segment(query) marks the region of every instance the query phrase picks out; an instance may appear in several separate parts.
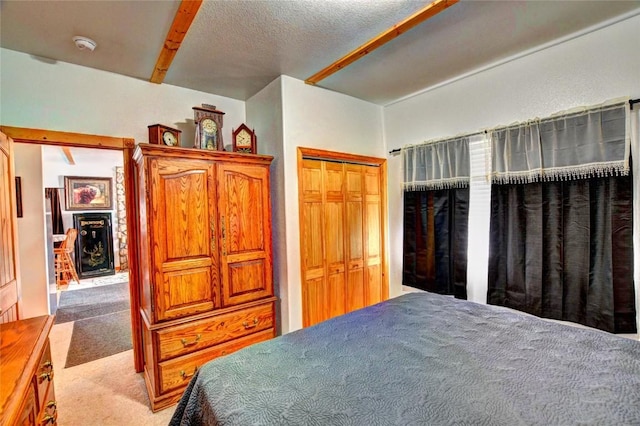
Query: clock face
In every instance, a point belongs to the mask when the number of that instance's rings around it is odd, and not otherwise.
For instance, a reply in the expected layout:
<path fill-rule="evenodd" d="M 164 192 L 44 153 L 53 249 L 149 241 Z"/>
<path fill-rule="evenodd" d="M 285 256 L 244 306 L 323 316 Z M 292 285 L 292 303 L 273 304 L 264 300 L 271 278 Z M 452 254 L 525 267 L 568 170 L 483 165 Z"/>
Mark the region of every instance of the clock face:
<path fill-rule="evenodd" d="M 251 136 L 247 131 L 243 129 L 236 136 L 236 145 L 238 148 L 242 148 L 251 147 Z"/>
<path fill-rule="evenodd" d="M 217 126 L 215 122 L 211 119 L 208 118 L 201 121 L 203 132 L 204 132 L 208 134 L 213 134 L 217 131 Z"/>
<path fill-rule="evenodd" d="M 177 144 L 177 139 L 175 135 L 172 132 L 168 131 L 164 131 L 162 135 L 162 139 L 165 145 L 170 146 L 176 146 Z"/>

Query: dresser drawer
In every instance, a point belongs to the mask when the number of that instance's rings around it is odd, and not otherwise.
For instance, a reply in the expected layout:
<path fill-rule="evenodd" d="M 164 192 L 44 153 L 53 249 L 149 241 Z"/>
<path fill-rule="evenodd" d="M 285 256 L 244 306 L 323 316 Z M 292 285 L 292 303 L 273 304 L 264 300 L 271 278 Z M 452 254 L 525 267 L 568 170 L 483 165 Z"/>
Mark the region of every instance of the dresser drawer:
<path fill-rule="evenodd" d="M 155 332 L 157 341 L 158 353 L 158 361 L 164 361 L 178 356 L 187 354 L 263 330 L 274 327 L 274 305 L 272 301 L 264 304 L 236 311 L 229 313 L 159 330 Z"/>
<path fill-rule="evenodd" d="M 262 331 L 219 345 L 166 361 L 158 364 L 160 394 L 186 386 L 197 370 L 201 366 L 212 359 L 229 354 L 249 345 L 270 339 L 275 336 L 275 331 L 272 327 L 271 329 Z"/>
<path fill-rule="evenodd" d="M 37 367 L 35 375 L 35 380 L 37 384 L 37 395 L 39 407 L 42 407 L 47 401 L 49 389 L 51 387 L 51 394 L 53 394 L 53 384 L 54 372 L 50 350 L 49 340 L 47 340 L 44 350 Z"/>

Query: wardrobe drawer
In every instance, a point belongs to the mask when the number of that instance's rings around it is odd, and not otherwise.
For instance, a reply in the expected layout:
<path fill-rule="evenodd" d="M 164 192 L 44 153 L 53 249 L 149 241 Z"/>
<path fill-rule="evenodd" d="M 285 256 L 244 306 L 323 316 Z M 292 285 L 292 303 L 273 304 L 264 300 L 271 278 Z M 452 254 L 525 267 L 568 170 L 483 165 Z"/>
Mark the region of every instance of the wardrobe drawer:
<path fill-rule="evenodd" d="M 260 331 L 274 327 L 274 309 L 273 302 L 269 302 L 262 305 L 236 311 L 229 313 L 159 330 L 155 332 L 158 346 L 158 361 L 164 361 L 174 357 L 190 353 Z"/>
<path fill-rule="evenodd" d="M 272 329 L 262 331 L 219 345 L 166 361 L 158 364 L 160 394 L 186 386 L 197 370 L 201 366 L 212 359 L 229 354 L 249 345 L 273 338 L 276 330 Z"/>

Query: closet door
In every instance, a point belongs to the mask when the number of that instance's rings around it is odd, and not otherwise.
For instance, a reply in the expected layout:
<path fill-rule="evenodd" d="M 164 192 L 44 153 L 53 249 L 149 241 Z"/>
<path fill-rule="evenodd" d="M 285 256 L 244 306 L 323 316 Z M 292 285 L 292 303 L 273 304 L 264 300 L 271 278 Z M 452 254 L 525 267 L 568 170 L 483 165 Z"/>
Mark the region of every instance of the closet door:
<path fill-rule="evenodd" d="M 384 173 L 379 165 L 363 164 L 315 159 L 300 159 L 299 166 L 300 220 L 303 326 L 309 326 L 324 320 L 379 302 L 387 297 L 384 276 L 384 198 L 383 187 Z"/>
<path fill-rule="evenodd" d="M 364 265 L 365 271 L 365 305 L 371 305 L 386 299 L 385 288 L 383 284 L 383 259 L 384 245 L 382 217 L 383 211 L 383 195 L 381 189 L 381 171 L 380 167 L 364 167 L 364 213 L 363 215 L 365 223 Z"/>
<path fill-rule="evenodd" d="M 271 240 L 271 209 L 269 189 L 269 166 L 241 164 L 221 163 L 218 166 L 218 206 L 220 235 L 222 295 L 222 306 L 234 305 L 260 299 L 273 295 Z"/>
<path fill-rule="evenodd" d="M 321 162 L 323 173 L 323 192 L 324 220 L 325 262 L 327 282 L 326 293 L 321 301 L 324 313 L 322 320 L 345 314 L 346 257 L 345 242 L 345 204 L 344 189 L 345 185 L 344 164 L 331 162 Z"/>
<path fill-rule="evenodd" d="M 215 188 L 214 162 L 169 158 L 152 158 L 149 162 L 150 183 L 148 187 L 151 211 L 151 243 L 150 248 L 154 262 L 153 268 L 154 294 L 153 300 L 157 301 L 154 311 L 157 321 L 181 317 L 211 310 L 220 306 L 220 299 L 217 272 L 217 258 Z"/>
<path fill-rule="evenodd" d="M 346 164 L 345 169 L 345 193 L 347 217 L 346 223 L 347 231 L 345 235 L 348 255 L 347 268 L 347 284 L 346 288 L 347 294 L 347 312 L 359 309 L 367 305 L 365 298 L 365 275 L 364 262 L 365 258 L 364 235 L 364 212 L 363 205 L 364 173 L 365 165 Z"/>
<path fill-rule="evenodd" d="M 302 292 L 303 304 L 303 325 L 306 327 L 322 321 L 327 317 L 324 312 L 327 284 L 324 257 L 324 238 L 325 230 L 324 226 L 323 187 L 323 173 L 322 162 L 311 160 L 303 160 L 301 165 L 299 178 L 301 235 Z"/>

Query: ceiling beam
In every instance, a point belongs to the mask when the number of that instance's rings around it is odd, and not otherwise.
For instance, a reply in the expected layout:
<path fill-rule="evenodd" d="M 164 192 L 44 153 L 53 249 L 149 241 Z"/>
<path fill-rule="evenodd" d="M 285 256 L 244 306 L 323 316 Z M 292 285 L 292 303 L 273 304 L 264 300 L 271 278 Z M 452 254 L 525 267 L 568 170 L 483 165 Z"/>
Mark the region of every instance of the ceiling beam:
<path fill-rule="evenodd" d="M 200 7 L 203 0 L 182 0 L 166 38 L 162 49 L 157 60 L 150 82 L 161 84 L 163 82 L 167 72 Z"/>
<path fill-rule="evenodd" d="M 69 147 L 63 147 L 61 148 L 67 160 L 68 164 L 73 165 L 75 165 L 75 162 L 70 149 Z"/>
<path fill-rule="evenodd" d="M 443 11 L 458 2 L 460 0 L 436 0 L 394 26 L 388 29 L 343 57 L 307 79 L 305 83 L 313 85 L 317 83 L 368 54 L 416 26 Z"/>

